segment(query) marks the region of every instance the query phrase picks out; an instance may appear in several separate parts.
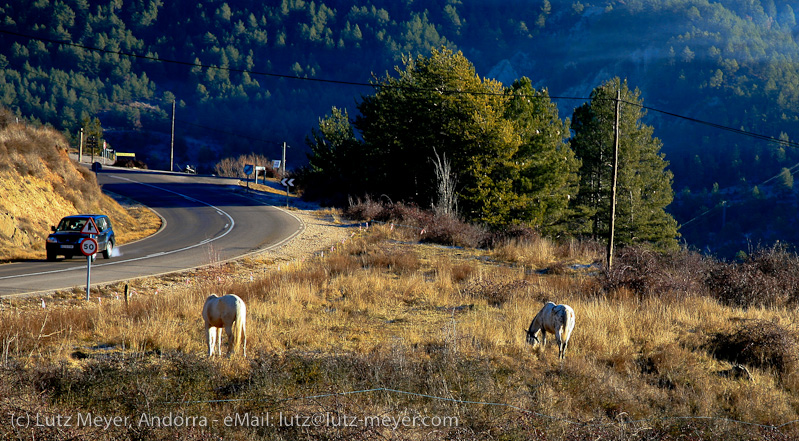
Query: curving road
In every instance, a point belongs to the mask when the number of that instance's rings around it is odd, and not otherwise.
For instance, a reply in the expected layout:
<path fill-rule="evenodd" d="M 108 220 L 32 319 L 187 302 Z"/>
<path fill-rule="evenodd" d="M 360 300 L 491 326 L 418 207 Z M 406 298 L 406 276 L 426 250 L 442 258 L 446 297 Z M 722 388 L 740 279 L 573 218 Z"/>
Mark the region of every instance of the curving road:
<path fill-rule="evenodd" d="M 98 180 L 105 190 L 132 198 L 151 208 L 163 218 L 163 226 L 159 232 L 143 240 L 118 247 L 115 257 L 107 260 L 99 256 L 91 265 L 91 285 L 179 271 L 230 259 L 281 245 L 300 233 L 304 227 L 299 219 L 287 212 L 251 197 L 236 185 L 237 180 L 194 176 L 161 172 L 106 168 L 98 174 Z M 54 262 L 40 260 L 19 262 L 0 266 L 0 297 L 86 286 L 87 262 L 82 256 Z"/>

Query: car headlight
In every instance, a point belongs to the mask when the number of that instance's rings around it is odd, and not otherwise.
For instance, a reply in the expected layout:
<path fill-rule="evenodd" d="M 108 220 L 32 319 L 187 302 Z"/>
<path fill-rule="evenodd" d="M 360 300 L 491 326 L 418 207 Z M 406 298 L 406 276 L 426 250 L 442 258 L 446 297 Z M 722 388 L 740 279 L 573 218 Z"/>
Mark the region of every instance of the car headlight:
<path fill-rule="evenodd" d="M 46 239 L 46 241 L 49 243 L 58 243 L 58 239 L 54 237 L 51 236 Z"/>

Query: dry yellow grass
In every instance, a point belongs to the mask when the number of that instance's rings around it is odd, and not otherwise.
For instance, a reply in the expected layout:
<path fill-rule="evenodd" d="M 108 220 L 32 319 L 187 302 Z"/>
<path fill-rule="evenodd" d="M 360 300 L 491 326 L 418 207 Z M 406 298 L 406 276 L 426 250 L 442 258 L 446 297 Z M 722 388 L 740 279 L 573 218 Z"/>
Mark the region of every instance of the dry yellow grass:
<path fill-rule="evenodd" d="M 179 362 L 187 372 L 162 385 L 164 392 L 148 391 L 156 396 L 194 395 L 207 398 L 218 396 L 208 382 L 259 385 L 223 396 L 236 398 L 259 396 L 292 397 L 322 392 L 388 387 L 447 398 L 504 403 L 556 418 L 538 418 L 488 406 L 447 405 L 415 398 L 363 396 L 346 398 L 344 406 L 362 412 L 402 412 L 421 407 L 459 413 L 475 438 L 530 437 L 539 429 L 551 439 L 568 439 L 573 435 L 601 437 L 643 427 L 670 439 L 689 429 L 700 440 L 720 436 L 747 439 L 760 433 L 755 426 L 729 422 L 724 418 L 771 426 L 798 419 L 799 383 L 792 373 L 779 373 L 767 368 L 752 368 L 753 382 L 724 378 L 716 373 L 730 365 L 715 358 L 707 343 L 712 334 L 730 329 L 741 320 L 768 320 L 790 327 L 798 319 L 796 310 L 756 308 L 746 310 L 726 307 L 707 297 L 687 296 L 678 299 L 640 298 L 622 293 L 603 295 L 590 288 L 594 276 L 582 270 L 563 274 L 539 274 L 522 265 L 511 265 L 488 258 L 486 252 L 410 244 L 379 227 L 322 256 L 266 268 L 262 278 L 219 286 L 213 277 L 194 276 L 188 285 L 179 275 L 157 292 L 139 292 L 125 306 L 120 286 L 105 288 L 90 305 L 66 298 L 45 309 L 22 300 L 4 302 L 0 315 L 0 365 L 13 359 L 27 370 L 66 362 L 76 372 L 83 372 L 109 352 L 144 358 L 147 354 L 184 354 L 198 358 Z M 248 303 L 248 363 L 240 359 L 218 361 L 220 372 L 210 379 L 190 372 L 206 369 L 205 352 L 200 311 L 206 295 L 224 292 L 238 293 Z M 565 362 L 559 362 L 553 344 L 534 352 L 525 342 L 524 330 L 546 300 L 570 304 L 576 312 L 577 323 Z M 500 304 L 474 287 L 518 281 Z M 557 259 L 545 244 L 531 260 L 552 265 Z M 318 408 L 299 402 L 287 408 L 297 412 Z M 420 440 L 432 432 L 412 431 L 403 436 Z M 682 420 L 674 417 L 717 417 L 721 420 Z M 151 355 L 155 366 L 174 362 Z M 795 426 L 781 427 L 781 433 L 797 435 Z M 225 265 L 206 270 L 224 274 Z M 571 262 L 582 258 L 573 255 L 561 257 Z M 237 431 L 227 436 L 248 438 Z M 589 423 L 588 427 L 560 421 Z"/>

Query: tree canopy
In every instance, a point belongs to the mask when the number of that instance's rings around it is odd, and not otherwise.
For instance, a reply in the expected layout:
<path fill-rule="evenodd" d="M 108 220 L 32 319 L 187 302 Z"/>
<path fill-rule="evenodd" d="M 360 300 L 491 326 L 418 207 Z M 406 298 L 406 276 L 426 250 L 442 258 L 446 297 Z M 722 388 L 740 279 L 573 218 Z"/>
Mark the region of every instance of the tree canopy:
<path fill-rule="evenodd" d="M 432 50 L 431 55 L 405 59 L 403 68 L 396 67 L 396 77 L 388 74 L 376 80 L 376 93 L 363 98 L 357 105 L 359 112 L 352 123 L 361 136 L 358 142 L 337 109 L 321 122 L 309 144 L 313 154 L 309 157 L 314 181 L 342 182 L 339 170 L 350 170 L 348 166 L 337 165 L 341 156 L 330 153 L 357 150 L 362 153 L 361 181 L 369 183 L 366 188 L 346 182 L 348 193 L 357 191 L 429 207 L 437 201 L 436 158 L 445 157 L 450 161 L 458 200 L 459 213 L 467 219 L 492 226 L 500 226 L 520 222 L 555 231 L 564 221 L 569 199 L 577 193 L 577 172 L 579 164 L 566 141 L 569 135 L 568 121 L 559 120 L 557 109 L 546 92 L 534 90 L 529 79 L 523 78 L 507 88 L 497 81 L 480 78 L 469 60 L 461 53 L 442 48 Z M 339 121 L 335 124 L 345 136 L 334 137 L 328 132 L 332 121 Z"/>
<path fill-rule="evenodd" d="M 619 142 L 615 237 L 619 244 L 650 243 L 662 248 L 676 247 L 677 223 L 664 209 L 673 201 L 672 173 L 666 169 L 668 163 L 660 151 L 662 142 L 653 135 L 653 127 L 640 122 L 645 114 L 639 89 L 631 90 L 625 81 L 615 78 L 595 88 L 591 94 L 591 101 L 577 108 L 572 118 L 574 134 L 571 144 L 578 157 L 582 160 L 580 190 L 574 204 L 583 216 L 577 219 L 578 231 L 595 236 L 608 237 L 611 207 L 612 177 L 616 104 L 616 93 L 620 90 Z"/>

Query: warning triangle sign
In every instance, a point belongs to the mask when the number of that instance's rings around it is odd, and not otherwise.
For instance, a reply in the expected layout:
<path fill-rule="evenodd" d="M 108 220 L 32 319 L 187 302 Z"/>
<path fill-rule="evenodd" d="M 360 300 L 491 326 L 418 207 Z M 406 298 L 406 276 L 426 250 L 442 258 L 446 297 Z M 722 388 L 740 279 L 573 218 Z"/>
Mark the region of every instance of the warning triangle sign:
<path fill-rule="evenodd" d="M 87 221 L 83 227 L 81 231 L 81 234 L 99 234 L 99 231 L 93 219 L 88 217 Z"/>

